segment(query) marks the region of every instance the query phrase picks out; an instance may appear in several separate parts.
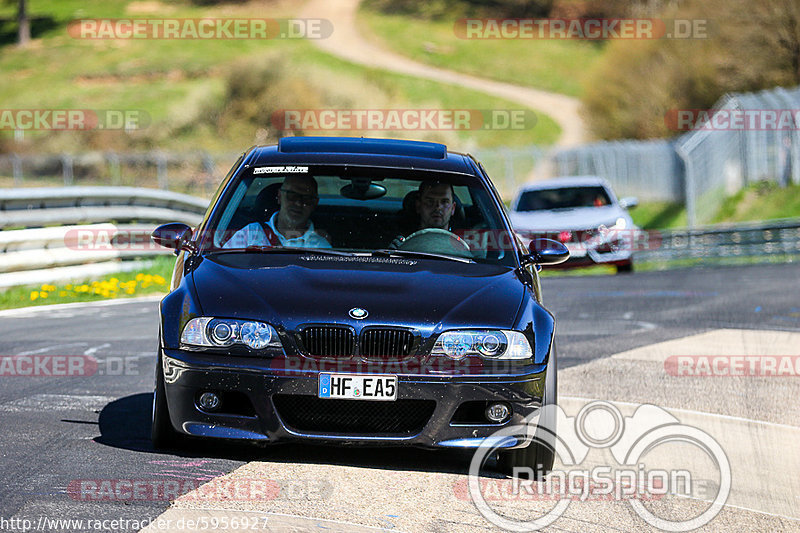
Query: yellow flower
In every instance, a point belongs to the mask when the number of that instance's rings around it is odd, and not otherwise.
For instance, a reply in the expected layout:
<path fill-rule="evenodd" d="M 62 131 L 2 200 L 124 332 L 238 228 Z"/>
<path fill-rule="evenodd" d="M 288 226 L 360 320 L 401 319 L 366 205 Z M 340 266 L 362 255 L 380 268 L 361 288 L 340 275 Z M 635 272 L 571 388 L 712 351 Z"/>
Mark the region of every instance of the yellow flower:
<path fill-rule="evenodd" d="M 133 288 L 128 288 L 124 291 L 128 294 L 134 294 L 134 292 L 135 292 Z"/>
<path fill-rule="evenodd" d="M 49 293 L 48 293 L 44 291 L 40 291 L 39 295 L 41 299 L 42 298 L 47 298 Z"/>
<path fill-rule="evenodd" d="M 136 281 L 142 281 L 144 278 L 145 277 L 143 273 L 138 273 L 135 278 Z"/>
<path fill-rule="evenodd" d="M 72 290 L 73 287 L 72 284 L 68 284 L 65 286 L 65 290 L 70 291 L 68 290 Z"/>
<path fill-rule="evenodd" d="M 165 279 L 161 276 L 159 275 L 155 275 L 153 278 L 154 282 L 160 285 L 165 283 Z"/>
<path fill-rule="evenodd" d="M 117 284 L 119 283 L 119 279 L 115 277 L 113 277 L 109 279 L 109 283 L 113 284 Z"/>
<path fill-rule="evenodd" d="M 31 301 L 32 301 L 36 300 L 39 296 L 39 295 L 38 291 L 32 291 L 30 295 L 30 297 Z"/>
<path fill-rule="evenodd" d="M 59 297 L 63 297 L 67 296 L 67 291 L 63 290 L 59 291 Z"/>

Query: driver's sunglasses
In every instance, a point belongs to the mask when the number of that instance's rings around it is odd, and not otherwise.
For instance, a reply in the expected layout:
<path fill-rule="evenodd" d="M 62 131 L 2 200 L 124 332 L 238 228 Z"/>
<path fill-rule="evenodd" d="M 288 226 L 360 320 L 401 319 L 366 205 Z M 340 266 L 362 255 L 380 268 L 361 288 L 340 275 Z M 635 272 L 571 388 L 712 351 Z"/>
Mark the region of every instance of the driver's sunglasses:
<path fill-rule="evenodd" d="M 302 194 L 292 191 L 284 189 L 279 190 L 286 195 L 287 202 L 295 203 L 299 203 L 308 206 L 314 205 L 318 198 L 316 195 L 308 194 Z"/>
<path fill-rule="evenodd" d="M 449 199 L 443 198 L 438 198 L 424 197 L 421 202 L 425 207 L 430 208 L 434 208 L 439 207 L 446 208 L 450 206 L 454 201 Z"/>

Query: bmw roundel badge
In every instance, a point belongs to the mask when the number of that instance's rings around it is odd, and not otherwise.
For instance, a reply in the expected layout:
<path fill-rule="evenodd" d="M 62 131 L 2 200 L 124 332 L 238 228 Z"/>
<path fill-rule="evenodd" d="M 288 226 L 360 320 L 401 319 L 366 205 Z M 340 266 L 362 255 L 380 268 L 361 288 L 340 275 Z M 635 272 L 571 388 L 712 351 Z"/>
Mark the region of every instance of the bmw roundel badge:
<path fill-rule="evenodd" d="M 358 319 L 358 320 L 366 318 L 368 315 L 368 311 L 362 308 L 360 308 L 356 307 L 349 310 L 349 316 L 354 319 Z"/>

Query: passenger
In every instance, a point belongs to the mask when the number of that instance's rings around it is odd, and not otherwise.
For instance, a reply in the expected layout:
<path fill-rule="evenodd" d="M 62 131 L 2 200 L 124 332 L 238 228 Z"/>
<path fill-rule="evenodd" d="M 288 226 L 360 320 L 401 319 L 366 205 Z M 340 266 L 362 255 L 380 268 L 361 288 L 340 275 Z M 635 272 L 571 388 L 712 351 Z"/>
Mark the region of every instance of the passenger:
<path fill-rule="evenodd" d="M 222 248 L 243 248 L 249 246 L 271 246 L 321 248 L 331 248 L 331 244 L 315 228 L 310 216 L 318 204 L 317 181 L 310 175 L 291 175 L 286 177 L 281 187 L 277 198 L 279 209 L 266 221 L 260 220 L 249 224 L 235 233 Z"/>

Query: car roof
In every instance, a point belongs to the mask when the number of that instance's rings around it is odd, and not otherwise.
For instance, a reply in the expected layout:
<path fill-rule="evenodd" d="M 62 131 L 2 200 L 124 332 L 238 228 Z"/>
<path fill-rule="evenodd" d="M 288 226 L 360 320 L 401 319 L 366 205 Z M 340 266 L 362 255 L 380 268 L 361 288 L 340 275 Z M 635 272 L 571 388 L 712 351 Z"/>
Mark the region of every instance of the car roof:
<path fill-rule="evenodd" d="M 548 189 L 566 187 L 603 186 L 610 189 L 609 183 L 604 179 L 597 176 L 588 175 L 584 176 L 571 176 L 559 177 L 525 184 L 519 188 L 519 193 L 533 190 Z"/>
<path fill-rule="evenodd" d="M 445 145 L 431 142 L 390 139 L 343 137 L 288 137 L 281 139 L 277 144 L 253 147 L 246 157 L 244 163 L 254 166 L 277 164 L 310 164 L 388 167 L 449 172 L 473 175 L 477 175 L 469 155 L 448 151 Z"/>

